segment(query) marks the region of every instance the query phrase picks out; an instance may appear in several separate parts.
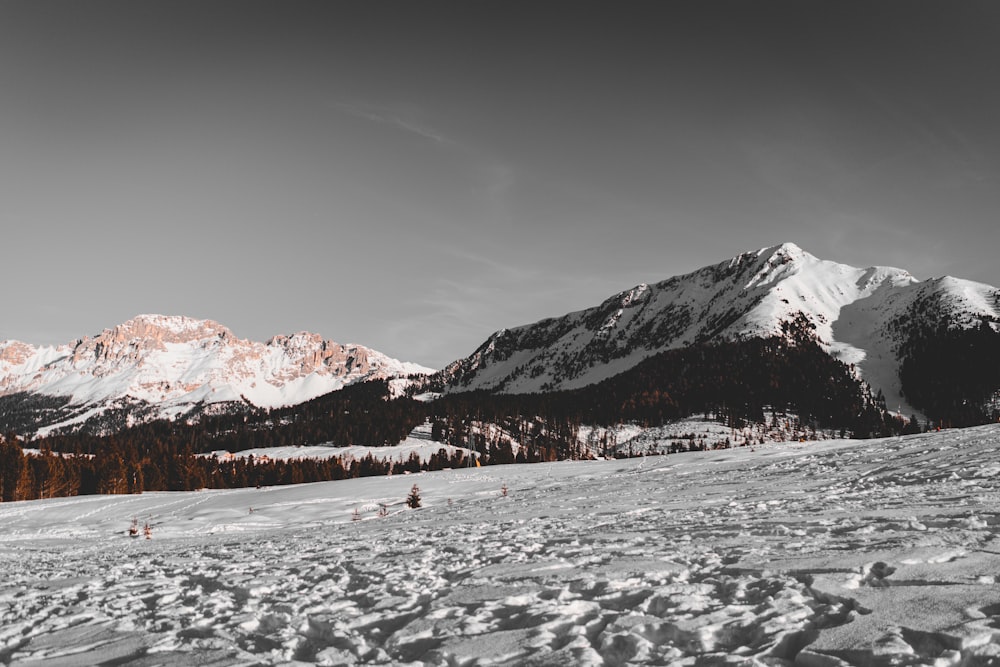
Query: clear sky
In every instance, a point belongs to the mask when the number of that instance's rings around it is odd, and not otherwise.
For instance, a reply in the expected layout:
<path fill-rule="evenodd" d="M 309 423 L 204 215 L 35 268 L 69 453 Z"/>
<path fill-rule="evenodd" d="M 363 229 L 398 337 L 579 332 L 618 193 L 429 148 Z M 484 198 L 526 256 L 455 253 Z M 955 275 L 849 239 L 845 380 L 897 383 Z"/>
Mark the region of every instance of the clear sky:
<path fill-rule="evenodd" d="M 640 282 L 654 282 L 758 248 L 791 240 L 819 257 L 859 266 L 898 265 L 922 279 L 948 274 L 998 285 L 1000 236 L 1000 3 L 952 0 L 579 2 L 400 2 L 1 0 L 0 5 L 0 243 L 4 280 L 0 337 L 50 345 L 93 334 L 140 313 L 180 314 L 220 321 L 245 339 L 309 329 L 339 342 L 362 343 L 395 357 L 436 367 L 471 353 L 492 331 L 587 307 Z"/>

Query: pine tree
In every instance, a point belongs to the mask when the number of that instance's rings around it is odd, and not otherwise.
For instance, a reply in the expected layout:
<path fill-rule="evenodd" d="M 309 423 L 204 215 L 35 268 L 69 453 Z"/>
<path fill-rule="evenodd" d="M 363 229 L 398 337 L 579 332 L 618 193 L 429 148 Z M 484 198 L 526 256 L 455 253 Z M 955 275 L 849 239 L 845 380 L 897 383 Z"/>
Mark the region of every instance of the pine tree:
<path fill-rule="evenodd" d="M 411 489 L 409 494 L 406 499 L 406 503 L 409 508 L 414 509 L 421 507 L 421 501 L 420 490 L 417 484 L 414 484 Z"/>
<path fill-rule="evenodd" d="M 35 479 L 33 469 L 29 464 L 27 459 L 22 458 L 21 470 L 16 483 L 15 492 L 15 500 L 27 500 L 34 499 L 38 497 L 35 490 Z"/>
<path fill-rule="evenodd" d="M 14 438 L 6 438 L 0 445 L 0 502 L 8 502 L 18 500 L 17 494 L 19 484 L 22 480 L 24 469 L 27 465 L 21 448 Z"/>

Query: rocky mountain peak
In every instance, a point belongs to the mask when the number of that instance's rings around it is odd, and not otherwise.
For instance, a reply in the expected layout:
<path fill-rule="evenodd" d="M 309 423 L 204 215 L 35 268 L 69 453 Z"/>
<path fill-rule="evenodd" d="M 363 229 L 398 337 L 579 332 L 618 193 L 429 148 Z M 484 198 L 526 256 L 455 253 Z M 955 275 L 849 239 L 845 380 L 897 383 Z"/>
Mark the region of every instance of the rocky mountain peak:
<path fill-rule="evenodd" d="M 274 336 L 267 341 L 267 345 L 281 348 L 289 350 L 308 348 L 321 348 L 325 346 L 336 345 L 333 341 L 325 341 L 320 334 L 302 331 L 289 335 L 280 334 Z"/>
<path fill-rule="evenodd" d="M 970 326 L 985 319 L 1000 326 L 1000 293 L 994 288 L 956 279 L 939 279 L 922 283 L 905 270 L 888 267 L 859 268 L 817 258 L 792 242 L 748 252 L 692 272 L 620 292 L 595 307 L 498 332 L 468 357 L 450 364 L 440 376 L 455 390 L 482 389 L 515 394 L 579 388 L 623 372 L 655 354 L 692 345 L 778 336 L 791 337 L 790 331 L 807 331 L 830 355 L 847 364 L 896 405 L 906 405 L 900 391 L 898 368 L 901 345 L 911 330 L 923 326 L 928 318 L 946 319 L 945 326 Z"/>
<path fill-rule="evenodd" d="M 85 337 L 60 347 L 40 348 L 17 342 L 0 343 L 0 397 L 12 394 L 33 394 L 67 399 L 69 408 L 63 419 L 74 424 L 79 421 L 68 414 L 94 414 L 126 404 L 145 406 L 129 411 L 143 419 L 176 415 L 222 403 L 250 404 L 261 407 L 278 407 L 297 404 L 356 382 L 432 372 L 414 364 L 404 363 L 359 345 L 341 345 L 308 331 L 274 337 L 267 343 L 240 339 L 218 322 L 181 316 L 140 315 L 91 337 Z M 59 420 L 61 415 L 53 413 L 52 420 Z"/>
<path fill-rule="evenodd" d="M 5 341 L 0 343 L 0 363 L 15 365 L 19 365 L 24 363 L 35 353 L 36 349 L 32 346 L 20 341 Z"/>
<path fill-rule="evenodd" d="M 239 342 L 230 330 L 214 321 L 196 319 L 183 316 L 146 315 L 137 316 L 102 332 L 93 338 L 85 337 L 74 345 L 73 356 L 75 364 L 90 359 L 106 362 L 114 362 L 124 359 L 138 361 L 147 353 L 154 350 L 165 351 L 167 344 L 196 344 L 200 346 L 226 346 Z"/>
<path fill-rule="evenodd" d="M 171 316 L 146 314 L 137 316 L 100 334 L 116 341 L 143 340 L 157 340 L 162 342 L 181 343 L 211 339 L 217 339 L 232 342 L 236 340 L 235 336 L 228 328 L 214 321 L 198 319 L 182 316 Z"/>

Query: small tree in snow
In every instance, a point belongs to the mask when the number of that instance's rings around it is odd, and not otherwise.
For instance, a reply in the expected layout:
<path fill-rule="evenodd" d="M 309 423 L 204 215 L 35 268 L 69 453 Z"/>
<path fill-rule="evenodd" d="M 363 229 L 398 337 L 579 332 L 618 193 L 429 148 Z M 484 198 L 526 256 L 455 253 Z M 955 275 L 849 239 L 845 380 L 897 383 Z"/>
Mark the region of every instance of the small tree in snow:
<path fill-rule="evenodd" d="M 361 520 L 361 516 L 359 511 L 358 508 L 354 508 L 351 518 L 352 522 L 360 521 Z"/>
<path fill-rule="evenodd" d="M 409 508 L 414 509 L 421 507 L 421 501 L 420 490 L 416 483 L 414 484 L 410 491 L 410 492 L 406 499 L 406 503 Z"/>

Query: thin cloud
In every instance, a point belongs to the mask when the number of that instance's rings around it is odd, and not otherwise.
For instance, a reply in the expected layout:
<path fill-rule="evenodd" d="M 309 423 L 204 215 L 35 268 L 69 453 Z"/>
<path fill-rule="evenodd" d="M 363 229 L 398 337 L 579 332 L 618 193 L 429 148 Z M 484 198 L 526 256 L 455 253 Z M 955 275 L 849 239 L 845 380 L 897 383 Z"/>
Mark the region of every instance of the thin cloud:
<path fill-rule="evenodd" d="M 437 131 L 417 121 L 398 109 L 342 102 L 337 102 L 332 105 L 337 110 L 351 116 L 391 127 L 404 132 L 418 136 L 436 143 L 452 145 L 456 143 Z"/>

